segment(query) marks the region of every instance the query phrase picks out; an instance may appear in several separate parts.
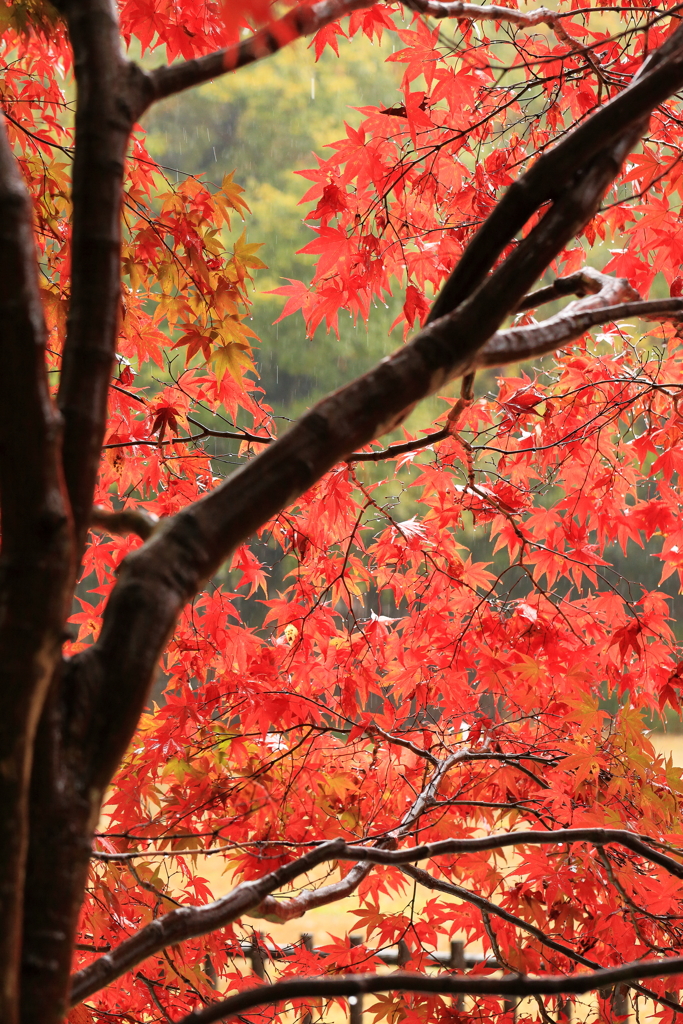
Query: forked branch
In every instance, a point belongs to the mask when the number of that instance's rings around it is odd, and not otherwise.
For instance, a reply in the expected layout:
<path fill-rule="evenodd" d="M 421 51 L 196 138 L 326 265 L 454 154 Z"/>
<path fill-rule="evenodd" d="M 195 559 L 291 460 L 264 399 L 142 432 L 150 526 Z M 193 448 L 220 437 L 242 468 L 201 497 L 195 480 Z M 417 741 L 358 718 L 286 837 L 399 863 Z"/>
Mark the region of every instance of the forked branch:
<path fill-rule="evenodd" d="M 585 296 L 570 304 L 557 314 L 538 324 L 516 327 L 494 334 L 476 356 L 474 363 L 475 369 L 528 359 L 554 351 L 579 338 L 592 327 L 624 319 L 633 316 L 648 320 L 669 320 L 680 321 L 683 317 L 683 298 L 644 301 L 625 279 L 613 278 L 588 267 L 572 277 Z M 521 308 L 531 308 L 532 301 L 548 301 L 552 287 L 531 294 Z"/>

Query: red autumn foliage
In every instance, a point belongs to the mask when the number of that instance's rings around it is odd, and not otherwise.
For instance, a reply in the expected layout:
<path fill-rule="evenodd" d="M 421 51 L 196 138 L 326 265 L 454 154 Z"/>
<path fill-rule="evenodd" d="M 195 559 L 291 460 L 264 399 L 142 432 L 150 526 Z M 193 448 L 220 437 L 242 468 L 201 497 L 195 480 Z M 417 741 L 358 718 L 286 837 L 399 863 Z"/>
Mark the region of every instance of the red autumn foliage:
<path fill-rule="evenodd" d="M 673 974 L 683 971 L 682 773 L 654 750 L 645 727 L 656 715 L 681 712 L 681 655 L 675 603 L 683 578 L 680 477 L 683 465 L 681 313 L 681 47 L 667 7 L 564 4 L 558 14 L 452 4 L 329 1 L 274 9 L 270 3 L 127 2 L 61 0 L 54 8 L 31 2 L 4 6 L 2 102 L 10 145 L 0 160 L 0 302 L 5 330 L 0 459 L 3 522 L 2 655 L 0 822 L 0 1018 L 36 1022 L 80 1022 L 171 1020 L 256 985 L 241 955 L 257 939 L 281 946 L 277 923 L 352 894 L 343 929 L 315 952 L 295 944 L 268 974 L 294 984 L 283 1007 L 317 1016 L 320 998 L 346 995 L 346 975 L 375 974 L 374 1019 L 425 1021 L 509 1015 L 502 996 L 541 993 L 523 1015 L 548 1020 L 542 997 L 604 987 L 590 972 L 646 960 L 619 977 L 667 1023 L 681 1010 Z M 254 371 L 255 335 L 246 322 L 261 261 L 241 222 L 250 215 L 237 170 L 215 187 L 196 177 L 171 182 L 148 154 L 138 119 L 151 103 L 312 33 L 315 53 L 391 33 L 403 78 L 393 106 L 365 106 L 311 171 L 302 201 L 316 237 L 302 250 L 318 258 L 313 279 L 276 288 L 310 336 L 321 323 L 339 334 L 339 311 L 367 320 L 375 302 L 398 296 L 404 333 L 418 336 L 394 358 L 322 405 L 283 438 Z M 457 937 L 489 957 L 468 978 L 470 1001 L 459 1005 L 430 955 Z M 444 400 L 436 424 L 408 430 L 388 453 L 372 440 L 399 425 L 418 399 L 435 390 Z M 178 63 L 141 76 L 117 54 L 104 26 L 113 24 L 127 49 Z M 377 976 L 383 950 L 398 943 L 408 979 Z M 40 309 L 45 320 L 45 363 L 24 359 Z M 571 294 L 579 300 L 538 327 L 530 311 Z M 32 196 L 24 227 L 13 225 L 22 179 Z M 12 276 L 31 264 L 31 218 L 41 278 Z M 64 443 L 54 423 L 44 372 L 64 422 Z M 222 453 L 245 467 L 221 484 Z M 220 864 L 230 896 L 212 906 Z M 158 659 L 164 699 L 148 701 Z M 233 1005 L 245 1020 L 259 1019 L 253 1004 Z M 70 118 L 75 73 L 80 121 Z M 464 377 L 459 405 L 447 384 Z M 546 293 L 525 297 L 545 273 Z M 639 552 L 635 580 L 624 558 Z M 661 64 L 670 78 L 650 87 Z M 25 587 L 11 572 L 26 565 Z"/>

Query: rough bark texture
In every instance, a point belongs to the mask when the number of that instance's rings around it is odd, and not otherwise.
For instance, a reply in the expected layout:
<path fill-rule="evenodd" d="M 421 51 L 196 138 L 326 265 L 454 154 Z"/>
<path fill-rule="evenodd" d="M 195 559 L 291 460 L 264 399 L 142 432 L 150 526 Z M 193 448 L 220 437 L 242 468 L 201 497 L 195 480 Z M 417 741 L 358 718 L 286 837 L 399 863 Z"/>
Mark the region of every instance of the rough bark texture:
<path fill-rule="evenodd" d="M 70 526 L 59 467 L 60 421 L 49 399 L 45 361 L 46 333 L 40 299 L 32 234 L 31 203 L 12 154 L 2 125 L 0 129 L 0 348 L 3 370 L 0 380 L 0 493 L 2 497 L 2 554 L 0 558 L 0 840 L 0 1019 L 11 1024 L 17 1019 L 21 941 L 21 911 L 24 888 L 28 790 L 34 734 L 49 681 L 59 659 L 71 566 Z"/>
<path fill-rule="evenodd" d="M 77 91 L 76 137 L 72 190 L 73 203 L 71 296 L 58 399 L 64 419 L 63 465 L 80 551 L 85 543 L 106 420 L 108 388 L 115 354 L 121 290 L 121 212 L 125 155 L 131 131 L 137 117 L 141 72 L 123 57 L 115 4 L 109 0 L 89 0 L 80 3 L 67 0 L 60 6 L 65 15 L 73 48 Z"/>
<path fill-rule="evenodd" d="M 86 539 L 107 415 L 107 396 L 116 347 L 121 285 L 121 208 L 125 154 L 137 111 L 136 106 L 142 74 L 123 57 L 115 5 L 108 0 L 66 1 L 58 6 L 65 17 L 74 54 L 77 94 L 76 137 L 72 190 L 73 207 L 71 296 L 58 402 L 65 423 L 61 461 L 73 517 L 74 541 L 71 552 L 72 586 Z M 90 839 L 99 811 L 101 793 L 93 790 L 80 760 L 78 708 L 89 698 L 86 690 L 68 690 L 68 675 L 60 664 L 52 674 L 50 697 L 45 707 L 31 786 L 30 845 L 27 862 L 27 894 L 25 899 L 21 1020 L 48 1024 L 62 1020 L 66 1005 L 72 943 L 87 870 Z"/>

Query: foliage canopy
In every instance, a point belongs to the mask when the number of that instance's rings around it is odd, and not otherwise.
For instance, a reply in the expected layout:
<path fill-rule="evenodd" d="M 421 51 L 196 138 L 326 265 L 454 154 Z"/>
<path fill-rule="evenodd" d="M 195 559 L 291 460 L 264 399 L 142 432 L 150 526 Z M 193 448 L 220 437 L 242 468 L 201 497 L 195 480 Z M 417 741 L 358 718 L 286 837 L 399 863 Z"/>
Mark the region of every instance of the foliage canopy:
<path fill-rule="evenodd" d="M 681 251 L 683 34 L 675 6 L 562 3 L 557 11 L 422 1 L 333 0 L 282 7 L 260 0 L 239 3 L 82 0 L 28 1 L 2 7 L 4 137 L 0 146 L 0 311 L 3 317 L 0 440 L 3 545 L 0 566 L 0 1020 L 55 1022 L 139 1021 L 263 1016 L 257 999 L 317 1020 L 323 1000 L 374 991 L 373 1019 L 412 1022 L 509 1017 L 508 997 L 530 995 L 519 1015 L 547 1022 L 552 996 L 601 989 L 598 1014 L 612 1014 L 605 985 L 623 981 L 666 1022 L 682 1011 L 673 974 L 683 971 L 682 777 L 652 746 L 643 723 L 681 710 L 683 662 L 672 606 L 683 578 L 680 478 L 683 464 Z M 252 303 L 264 265 L 239 167 L 255 145 L 246 66 L 307 35 L 317 56 L 389 37 L 398 88 L 390 103 L 367 99 L 300 177 L 313 279 L 275 282 L 288 345 L 323 344 L 331 380 L 345 335 L 391 303 L 402 348 L 286 428 L 258 379 Z M 197 101 L 195 132 L 224 137 L 236 167 L 218 182 L 163 166 L 150 154 L 140 120 L 153 103 L 233 71 L 234 94 L 206 126 L 207 100 Z M 242 958 L 246 944 L 280 943 L 278 925 L 350 896 L 345 926 L 317 952 L 295 943 L 276 969 L 281 987 L 256 994 Z M 485 952 L 473 973 L 435 972 L 433 953 L 457 937 Z M 292 132 L 284 114 L 273 143 L 275 170 L 283 177 Z M 400 943 L 401 974 L 377 976 L 382 950 Z M 630 549 L 645 552 L 638 581 L 619 572 Z M 417 402 L 436 394 L 434 424 Z M 262 205 L 268 174 L 251 174 Z M 229 893 L 214 901 L 219 864 Z"/>

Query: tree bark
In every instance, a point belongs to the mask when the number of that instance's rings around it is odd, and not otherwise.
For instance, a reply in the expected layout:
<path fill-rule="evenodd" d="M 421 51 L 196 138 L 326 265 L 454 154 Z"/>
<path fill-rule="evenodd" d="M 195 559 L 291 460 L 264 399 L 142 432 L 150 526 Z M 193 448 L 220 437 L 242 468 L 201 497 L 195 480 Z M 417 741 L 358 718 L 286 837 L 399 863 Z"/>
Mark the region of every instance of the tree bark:
<path fill-rule="evenodd" d="M 63 623 L 68 605 L 71 570 L 71 529 L 60 469 L 60 422 L 50 402 L 45 361 L 46 330 L 42 312 L 33 239 L 31 202 L 2 126 L 0 130 L 0 352 L 3 370 L 0 376 L 0 492 L 2 499 L 2 549 L 0 563 L 0 808 L 0 1019 L 8 1024 L 17 1021 L 22 909 L 28 829 L 28 792 L 34 735 L 50 678 L 60 657 Z"/>
<path fill-rule="evenodd" d="M 73 517 L 73 539 L 70 562 L 69 601 L 87 536 L 107 415 L 107 396 L 116 349 L 121 289 L 121 213 L 125 156 L 136 113 L 143 73 L 123 56 L 116 7 L 110 0 L 63 0 L 57 5 L 65 18 L 73 51 L 77 94 L 76 132 L 72 187 L 71 292 L 58 399 L 65 426 L 61 462 Z M 80 757 L 80 728 L 90 692 L 85 683 L 79 690 L 69 688 L 72 678 L 58 659 L 59 643 L 52 662 L 50 696 L 42 717 L 31 784 L 30 829 L 24 921 L 21 1016 L 26 1023 L 55 1024 L 62 1019 L 67 1005 L 71 954 L 88 864 L 88 853 L 101 802 L 101 791 L 92 788 Z M 61 607 L 60 633 L 70 608 Z M 33 598 L 43 583 L 32 586 Z"/>

